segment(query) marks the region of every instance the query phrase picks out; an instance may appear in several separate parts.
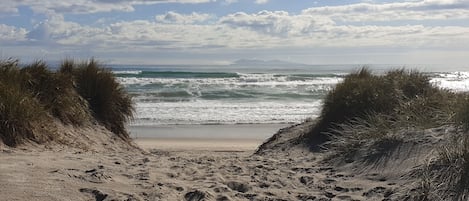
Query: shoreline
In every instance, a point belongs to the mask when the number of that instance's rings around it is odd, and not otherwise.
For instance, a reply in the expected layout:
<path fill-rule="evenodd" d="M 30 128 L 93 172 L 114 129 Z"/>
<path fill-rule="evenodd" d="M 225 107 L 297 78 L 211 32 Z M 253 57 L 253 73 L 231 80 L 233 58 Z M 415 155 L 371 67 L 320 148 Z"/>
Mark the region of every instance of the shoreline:
<path fill-rule="evenodd" d="M 141 138 L 170 139 L 182 138 L 183 139 L 225 139 L 266 140 L 276 133 L 279 129 L 291 126 L 292 124 L 224 124 L 218 125 L 151 125 L 135 126 L 131 125 L 127 127 L 131 137 L 135 140 Z"/>
<path fill-rule="evenodd" d="M 237 124 L 233 125 L 169 125 L 147 126 L 129 126 L 128 128 L 135 143 L 142 148 L 146 150 L 150 150 L 154 149 L 172 151 L 216 151 L 239 152 L 253 152 L 264 142 L 282 128 L 288 127 L 291 124 Z"/>
<path fill-rule="evenodd" d="M 237 139 L 215 138 L 210 139 L 206 138 L 142 138 L 138 138 L 133 141 L 141 148 L 148 151 L 154 150 L 175 151 L 200 151 L 223 152 L 253 152 L 266 140 L 248 139 Z"/>

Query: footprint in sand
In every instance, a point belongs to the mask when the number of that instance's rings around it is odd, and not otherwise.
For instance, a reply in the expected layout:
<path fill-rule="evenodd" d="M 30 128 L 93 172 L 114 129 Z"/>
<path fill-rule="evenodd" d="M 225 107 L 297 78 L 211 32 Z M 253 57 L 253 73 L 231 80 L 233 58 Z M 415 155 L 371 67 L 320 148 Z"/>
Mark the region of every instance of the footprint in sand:
<path fill-rule="evenodd" d="M 227 182 L 226 185 L 231 189 L 239 192 L 244 193 L 248 192 L 251 188 L 248 184 L 235 181 L 229 181 L 231 182 Z"/>
<path fill-rule="evenodd" d="M 79 192 L 91 194 L 95 199 L 97 201 L 102 201 L 108 197 L 108 194 L 102 192 L 96 189 L 84 188 L 79 189 L 79 191 L 81 191 Z"/>
<path fill-rule="evenodd" d="M 313 182 L 313 177 L 307 176 L 301 176 L 299 179 L 299 180 L 302 184 L 307 185 L 313 184 L 314 180 Z"/>
<path fill-rule="evenodd" d="M 210 200 L 213 196 L 210 194 L 209 193 L 197 190 L 196 190 L 188 192 L 184 195 L 184 199 L 187 201 L 197 201 Z"/>
<path fill-rule="evenodd" d="M 325 179 L 321 181 L 325 184 L 330 184 L 338 182 L 337 181 L 333 179 L 328 179 L 330 178 L 326 179 Z"/>
<path fill-rule="evenodd" d="M 366 197 L 370 198 L 371 197 L 381 197 L 379 196 L 387 197 L 391 196 L 394 192 L 391 190 L 381 186 L 380 186 L 373 188 L 369 190 L 368 191 L 363 193 L 363 196 Z"/>

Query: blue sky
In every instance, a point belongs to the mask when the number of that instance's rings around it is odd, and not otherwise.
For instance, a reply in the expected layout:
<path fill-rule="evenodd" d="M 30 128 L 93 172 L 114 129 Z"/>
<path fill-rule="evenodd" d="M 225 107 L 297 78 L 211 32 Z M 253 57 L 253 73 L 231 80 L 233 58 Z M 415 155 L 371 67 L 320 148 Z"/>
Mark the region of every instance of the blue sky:
<path fill-rule="evenodd" d="M 353 1 L 319 0 L 297 0 L 293 1 L 279 0 L 84 0 L 65 1 L 45 0 L 3 0 L 0 9 L 0 49 L 2 58 L 15 57 L 25 61 L 40 59 L 59 60 L 70 57 L 80 59 L 95 57 L 105 62 L 119 64 L 228 64 L 240 59 L 281 60 L 309 64 L 447 64 L 465 66 L 469 63 L 469 0 L 403 0 L 399 1 L 357 0 Z"/>

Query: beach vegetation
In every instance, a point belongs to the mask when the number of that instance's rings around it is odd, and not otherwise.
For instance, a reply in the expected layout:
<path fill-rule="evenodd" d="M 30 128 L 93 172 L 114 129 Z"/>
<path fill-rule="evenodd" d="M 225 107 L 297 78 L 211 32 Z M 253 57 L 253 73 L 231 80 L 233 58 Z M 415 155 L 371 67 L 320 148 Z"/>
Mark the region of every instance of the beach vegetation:
<path fill-rule="evenodd" d="M 41 104 L 30 91 L 26 89 L 24 85 L 27 78 L 22 74 L 18 65 L 18 60 L 9 59 L 7 60 L 0 61 L 0 138 L 3 142 L 5 144 L 9 146 L 15 146 L 25 141 L 26 139 L 34 141 L 38 140 L 34 133 L 34 129 L 37 124 L 44 119 L 48 117 Z"/>
<path fill-rule="evenodd" d="M 25 77 L 26 81 L 26 86 L 35 97 L 42 105 L 45 110 L 50 112 L 50 114 L 58 119 L 65 124 L 82 125 L 87 122 L 89 122 L 90 116 L 86 101 L 80 96 L 74 88 L 71 77 L 59 72 L 52 72 L 44 61 L 37 61 L 28 65 L 27 65 L 20 70 Z"/>
<path fill-rule="evenodd" d="M 341 162 L 351 162 L 357 160 L 366 160 L 371 153 L 374 157 L 384 157 L 395 151 L 399 151 L 398 147 L 405 142 L 423 136 L 417 134 L 423 132 L 427 129 L 455 129 L 446 138 L 451 140 L 444 146 L 437 149 L 437 155 L 420 169 L 420 177 L 421 183 L 413 197 L 416 200 L 433 200 L 443 198 L 449 200 L 467 200 L 469 196 L 469 138 L 466 134 L 469 130 L 469 94 L 457 93 L 444 89 L 439 88 L 430 83 L 428 77 L 423 73 L 401 69 L 393 70 L 379 75 L 371 73 L 368 69 L 364 68 L 345 77 L 326 97 L 324 101 L 324 107 L 317 123 L 307 135 L 310 141 L 320 140 L 322 148 L 333 150 L 329 159 Z M 418 138 L 414 141 L 421 142 Z"/>
<path fill-rule="evenodd" d="M 469 94 L 465 93 L 464 94 L 460 94 L 457 98 L 456 103 L 454 108 L 455 110 L 454 121 L 465 131 L 469 131 Z"/>
<path fill-rule="evenodd" d="M 357 140 L 373 137 L 380 138 L 386 136 L 386 133 L 392 133 L 395 129 L 406 128 L 427 128 L 445 124 L 452 121 L 454 114 L 453 106 L 456 95 L 448 90 L 440 89 L 430 83 L 427 75 L 416 71 L 402 69 L 392 70 L 380 75 L 374 75 L 368 68 L 363 68 L 358 71 L 345 76 L 344 80 L 328 93 L 324 101 L 323 109 L 319 118 L 318 122 L 308 135 L 311 141 L 318 139 L 323 142 L 328 141 L 336 136 L 347 137 L 351 137 Z"/>
<path fill-rule="evenodd" d="M 129 137 L 125 127 L 125 123 L 132 118 L 134 110 L 131 98 L 126 92 L 122 85 L 119 84 L 111 70 L 107 69 L 104 65 L 93 59 L 77 63 L 71 60 L 67 60 L 63 62 L 59 72 L 72 77 L 78 94 L 86 100 L 95 119 L 96 119 L 108 129 L 123 139 L 128 139 Z"/>
<path fill-rule="evenodd" d="M 43 142 L 55 139 L 58 135 L 55 128 L 57 120 L 63 124 L 69 124 L 75 126 L 86 126 L 95 120 L 126 141 L 129 137 L 125 129 L 125 122 L 131 118 L 133 111 L 132 103 L 130 98 L 111 72 L 93 59 L 89 61 L 77 64 L 70 59 L 63 62 L 59 71 L 52 71 L 44 61 L 37 61 L 27 65 L 21 65 L 17 59 L 0 60 L 0 141 L 9 146 L 16 146 L 26 141 Z"/>
<path fill-rule="evenodd" d="M 426 164 L 424 164 L 420 172 L 420 185 L 417 186 L 416 191 L 417 193 L 410 197 L 414 200 L 450 200 L 461 201 L 469 199 L 469 138 L 466 134 L 462 136 L 456 136 L 452 138 L 448 144 L 438 149 L 437 156 Z"/>

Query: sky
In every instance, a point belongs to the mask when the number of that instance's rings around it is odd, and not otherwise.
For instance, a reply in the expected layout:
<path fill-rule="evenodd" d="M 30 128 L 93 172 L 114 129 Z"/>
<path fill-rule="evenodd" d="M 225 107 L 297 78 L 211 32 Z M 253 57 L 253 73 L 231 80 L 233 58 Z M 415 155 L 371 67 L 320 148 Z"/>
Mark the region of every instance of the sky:
<path fill-rule="evenodd" d="M 469 66 L 469 0 L 402 0 L 398 1 L 364 0 L 208 0 L 72 0 L 3 0 L 0 9 L 0 58 L 14 57 L 26 62 L 40 59 L 56 61 L 68 58 L 83 59 L 94 57 L 101 61 L 113 64 L 190 64 L 206 65 L 229 64 L 241 59 L 276 60 L 308 64 L 441 64 Z"/>

